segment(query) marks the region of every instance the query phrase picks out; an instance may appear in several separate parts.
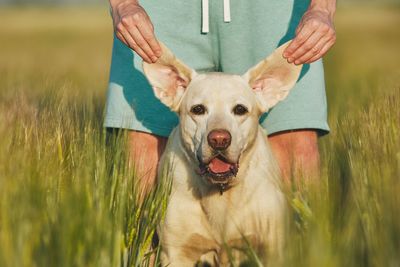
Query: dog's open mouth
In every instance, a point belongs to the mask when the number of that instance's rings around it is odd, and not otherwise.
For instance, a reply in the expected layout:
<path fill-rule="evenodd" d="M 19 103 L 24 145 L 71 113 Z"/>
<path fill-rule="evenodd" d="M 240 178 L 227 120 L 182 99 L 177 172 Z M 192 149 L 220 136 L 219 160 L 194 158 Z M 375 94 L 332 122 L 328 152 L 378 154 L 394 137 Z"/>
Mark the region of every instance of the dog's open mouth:
<path fill-rule="evenodd" d="M 231 163 L 221 155 L 217 155 L 217 156 L 210 160 L 208 164 L 200 162 L 200 175 L 206 177 L 208 181 L 212 184 L 227 184 L 232 177 L 236 176 L 238 169 L 238 163 Z"/>

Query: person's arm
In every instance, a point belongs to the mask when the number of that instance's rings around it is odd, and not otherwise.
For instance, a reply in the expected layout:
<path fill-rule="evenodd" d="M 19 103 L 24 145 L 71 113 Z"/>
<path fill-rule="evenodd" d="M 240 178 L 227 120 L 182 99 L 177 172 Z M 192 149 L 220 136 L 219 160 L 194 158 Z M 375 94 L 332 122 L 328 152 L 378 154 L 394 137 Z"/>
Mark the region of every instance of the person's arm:
<path fill-rule="evenodd" d="M 154 34 L 154 27 L 149 17 L 144 9 L 140 5 L 137 0 L 109 0 L 112 10 L 113 23 L 116 36 L 124 43 L 133 50 L 147 62 L 150 63 L 155 62 L 162 54 L 161 48 Z"/>
<path fill-rule="evenodd" d="M 336 0 L 311 0 L 310 6 L 303 16 L 296 30 L 296 36 L 284 52 L 283 55 L 288 61 L 288 62 L 298 64 L 311 63 L 323 57 L 334 44 L 336 40 L 336 35 L 333 23 L 334 16 L 336 9 Z"/>

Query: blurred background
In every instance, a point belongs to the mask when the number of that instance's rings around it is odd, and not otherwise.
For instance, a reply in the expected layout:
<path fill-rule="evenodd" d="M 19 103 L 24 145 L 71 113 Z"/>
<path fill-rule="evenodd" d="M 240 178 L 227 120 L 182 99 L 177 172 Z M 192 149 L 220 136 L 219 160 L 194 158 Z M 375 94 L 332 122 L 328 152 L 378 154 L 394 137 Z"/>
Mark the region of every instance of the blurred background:
<path fill-rule="evenodd" d="M 135 201 L 134 173 L 125 166 L 124 139 L 116 140 L 111 153 L 106 144 L 102 123 L 112 45 L 112 27 L 107 2 L 95 0 L 0 0 L 0 266 L 145 266 L 148 258 L 147 250 L 158 219 L 165 208 L 164 189 L 150 196 L 147 202 L 140 204 Z M 337 43 L 325 58 L 327 89 L 331 133 L 321 139 L 322 181 L 321 185 L 306 192 L 291 191 L 286 193 L 293 215 L 291 231 L 285 266 L 400 266 L 400 193 L 400 0 L 347 0 L 339 1 L 336 19 Z M 110 167 L 111 158 L 117 163 Z"/>

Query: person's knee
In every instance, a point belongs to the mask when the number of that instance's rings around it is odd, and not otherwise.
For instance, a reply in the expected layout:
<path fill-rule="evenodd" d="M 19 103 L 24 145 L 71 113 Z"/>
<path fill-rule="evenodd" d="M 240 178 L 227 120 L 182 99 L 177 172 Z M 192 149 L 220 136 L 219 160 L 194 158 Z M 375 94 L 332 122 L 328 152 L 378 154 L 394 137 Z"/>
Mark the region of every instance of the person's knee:
<path fill-rule="evenodd" d="M 151 182 L 155 180 L 158 164 L 167 142 L 167 138 L 147 133 L 136 131 L 128 131 L 128 141 L 129 161 L 131 166 L 135 169 L 136 175 L 142 179 L 147 180 Z"/>
<path fill-rule="evenodd" d="M 293 175 L 306 175 L 308 176 L 318 174 L 319 164 L 318 133 L 313 130 L 298 130 L 296 131 L 291 131 L 283 132 L 271 135 L 268 139 L 270 143 L 273 152 L 280 166 L 284 178 L 288 178 Z"/>
<path fill-rule="evenodd" d="M 167 138 L 147 133 L 136 131 L 128 131 L 128 140 L 129 160 L 130 166 L 132 166 L 135 172 L 135 177 L 138 179 L 140 188 L 140 200 L 153 188 L 156 182 L 156 177 L 158 165 L 159 161 L 164 150 L 167 142 Z"/>
<path fill-rule="evenodd" d="M 298 130 L 296 131 L 289 131 L 278 133 L 271 135 L 268 139 L 271 145 L 290 155 L 299 156 L 301 157 L 314 156 L 319 154 L 318 149 L 318 136 L 316 131 L 312 130 Z"/>
<path fill-rule="evenodd" d="M 150 156 L 160 158 L 165 148 L 167 142 L 167 138 L 155 135 L 148 133 L 136 131 L 128 131 L 128 140 L 129 148 L 130 152 L 136 155 L 140 155 L 145 157 Z"/>
<path fill-rule="evenodd" d="M 293 132 L 292 151 L 294 159 L 298 158 L 302 160 L 306 160 L 313 161 L 318 159 L 319 157 L 318 140 L 318 136 L 316 131 L 310 130 L 302 130 L 304 131 L 299 131 Z"/>

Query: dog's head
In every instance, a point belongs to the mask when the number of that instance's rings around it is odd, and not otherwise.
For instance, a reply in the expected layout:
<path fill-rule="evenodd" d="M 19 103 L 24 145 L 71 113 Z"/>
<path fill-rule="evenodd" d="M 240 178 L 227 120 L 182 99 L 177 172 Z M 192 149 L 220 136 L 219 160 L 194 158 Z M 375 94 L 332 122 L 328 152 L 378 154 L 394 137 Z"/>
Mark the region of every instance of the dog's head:
<path fill-rule="evenodd" d="M 211 184 L 227 184 L 238 171 L 241 155 L 252 146 L 258 132 L 259 117 L 285 98 L 298 79 L 301 67 L 289 63 L 281 56 L 286 45 L 282 45 L 274 53 L 249 70 L 242 76 L 219 73 L 209 73 L 199 74 L 180 61 L 164 45 L 162 57 L 154 64 L 143 63 L 144 72 L 153 88 L 155 95 L 163 103 L 179 115 L 182 141 L 187 151 L 197 161 L 200 174 Z"/>

